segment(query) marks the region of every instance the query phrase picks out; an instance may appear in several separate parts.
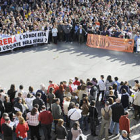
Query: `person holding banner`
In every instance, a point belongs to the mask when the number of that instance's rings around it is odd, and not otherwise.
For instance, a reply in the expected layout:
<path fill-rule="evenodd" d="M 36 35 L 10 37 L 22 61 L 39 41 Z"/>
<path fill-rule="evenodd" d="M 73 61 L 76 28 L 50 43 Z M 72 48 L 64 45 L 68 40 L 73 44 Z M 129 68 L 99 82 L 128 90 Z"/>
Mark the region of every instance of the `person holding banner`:
<path fill-rule="evenodd" d="M 134 38 L 135 44 L 134 48 L 134 52 L 136 52 L 136 53 L 140 51 L 139 47 L 140 43 L 140 39 L 139 41 L 140 37 L 139 33 L 138 31 Z"/>
<path fill-rule="evenodd" d="M 57 44 L 57 35 L 58 31 L 56 27 L 56 25 L 54 25 L 52 31 L 52 35 L 53 43 L 56 44 Z"/>

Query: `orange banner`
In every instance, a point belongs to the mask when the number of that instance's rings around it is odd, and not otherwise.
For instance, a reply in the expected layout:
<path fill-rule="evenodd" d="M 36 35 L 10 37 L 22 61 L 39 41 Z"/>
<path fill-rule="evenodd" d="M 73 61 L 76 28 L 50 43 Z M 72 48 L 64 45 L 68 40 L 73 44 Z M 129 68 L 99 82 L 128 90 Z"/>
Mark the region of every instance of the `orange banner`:
<path fill-rule="evenodd" d="M 100 35 L 88 34 L 87 39 L 87 46 L 96 48 L 100 48 L 105 49 L 117 51 L 127 52 L 131 52 L 131 53 L 133 52 L 134 44 L 134 40 L 132 39 L 125 39 L 112 37 L 104 36 Z"/>

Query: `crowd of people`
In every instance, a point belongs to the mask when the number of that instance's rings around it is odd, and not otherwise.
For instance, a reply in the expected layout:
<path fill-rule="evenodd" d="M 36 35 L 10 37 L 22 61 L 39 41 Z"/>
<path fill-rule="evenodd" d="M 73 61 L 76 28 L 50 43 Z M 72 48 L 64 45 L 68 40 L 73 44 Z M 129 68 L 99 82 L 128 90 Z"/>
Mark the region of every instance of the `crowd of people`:
<path fill-rule="evenodd" d="M 18 139 L 23 140 L 27 140 L 27 138 L 33 140 L 36 138 L 39 140 L 43 138 L 46 140 L 51 140 L 52 135 L 57 140 L 84 140 L 88 139 L 84 133 L 90 130 L 90 134 L 100 140 L 104 138 L 108 140 L 108 135 L 115 135 L 119 136 L 119 140 L 130 140 L 131 131 L 130 130 L 130 121 L 128 117 L 129 113 L 128 109 L 133 106 L 134 110 L 134 119 L 138 119 L 138 114 L 140 118 L 140 85 L 138 80 L 134 80 L 135 84 L 132 88 L 127 81 L 123 82 L 119 82 L 117 77 L 113 78 L 109 75 L 104 81 L 104 75 L 101 75 L 98 82 L 96 78 L 88 79 L 84 82 L 81 78 L 80 80 L 76 77 L 72 80 L 71 78 L 68 83 L 65 81 L 59 83 L 61 84 L 56 84 L 50 80 L 49 82 L 49 86 L 47 87 L 43 84 L 40 85 L 40 89 L 36 91 L 30 85 L 28 91 L 25 91 L 23 85 L 20 85 L 18 91 L 13 83 L 8 91 L 4 91 L 4 88 L 0 87 L 0 107 L 1 129 L 2 137 L 6 140 L 13 140 L 13 135 Z M 101 126 L 98 135 L 96 130 L 97 126 Z M 44 136 L 41 135 L 39 130 L 42 130 Z M 99 116 L 102 116 L 100 121 Z"/>
<path fill-rule="evenodd" d="M 0 0 L 0 37 L 5 37 L 26 32 L 32 31 L 49 30 L 49 42 L 52 41 L 57 45 L 57 41 L 63 41 L 70 42 L 77 41 L 80 43 L 86 41 L 86 37 L 88 33 L 93 34 L 109 36 L 121 38 L 134 39 L 136 43 L 138 38 L 140 38 L 139 34 L 140 30 L 140 17 L 139 19 L 140 11 L 140 0 L 23 0 L 25 1 L 19 0 Z"/>

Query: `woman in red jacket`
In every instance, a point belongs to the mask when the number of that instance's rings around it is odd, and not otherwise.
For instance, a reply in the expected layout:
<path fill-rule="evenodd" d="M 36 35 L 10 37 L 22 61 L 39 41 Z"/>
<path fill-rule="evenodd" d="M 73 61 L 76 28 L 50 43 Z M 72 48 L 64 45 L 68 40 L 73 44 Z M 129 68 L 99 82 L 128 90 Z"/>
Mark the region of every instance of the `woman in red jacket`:
<path fill-rule="evenodd" d="M 20 138 L 24 140 L 27 140 L 27 132 L 29 129 L 27 122 L 26 123 L 23 117 L 20 117 L 19 120 L 19 124 L 17 126 L 16 130 L 17 138 L 19 138 L 20 140 Z"/>

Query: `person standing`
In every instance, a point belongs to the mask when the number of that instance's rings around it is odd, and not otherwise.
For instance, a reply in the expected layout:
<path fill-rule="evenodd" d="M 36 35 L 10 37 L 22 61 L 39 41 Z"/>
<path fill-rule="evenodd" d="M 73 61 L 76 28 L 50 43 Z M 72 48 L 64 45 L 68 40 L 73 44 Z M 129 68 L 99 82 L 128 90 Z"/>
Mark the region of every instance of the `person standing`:
<path fill-rule="evenodd" d="M 33 107 L 32 111 L 28 113 L 27 112 L 27 117 L 26 117 L 30 130 L 31 140 L 34 140 L 34 136 L 36 136 L 37 140 L 40 140 L 39 127 L 39 123 L 38 116 L 39 118 L 39 113 L 37 109 L 38 108 Z"/>
<path fill-rule="evenodd" d="M 134 114 L 136 120 L 137 116 L 138 114 L 140 118 L 140 87 L 139 87 L 137 92 L 135 93 L 134 98 L 133 107 L 134 105 Z"/>
<path fill-rule="evenodd" d="M 80 129 L 78 121 L 77 123 L 76 121 L 73 125 L 73 127 L 71 129 L 72 136 L 72 140 L 76 140 L 79 135 L 82 134 L 82 130 Z"/>
<path fill-rule="evenodd" d="M 68 112 L 68 116 L 70 119 L 70 125 L 71 129 L 73 125 L 77 120 L 79 123 L 79 119 L 82 117 L 81 114 L 82 110 L 79 109 L 79 104 L 76 104 L 74 108 L 71 108 Z"/>
<path fill-rule="evenodd" d="M 96 107 L 95 106 L 95 101 L 93 100 L 92 99 L 89 109 L 90 125 L 91 133 L 92 136 L 97 136 L 96 132 L 96 128 L 97 124 L 96 123 L 98 122 L 96 122 L 98 118 L 98 111 Z"/>
<path fill-rule="evenodd" d="M 119 88 L 120 84 L 118 81 L 118 77 L 115 77 L 114 80 L 114 84 L 117 84 L 117 90 Z"/>
<path fill-rule="evenodd" d="M 49 83 L 48 89 L 47 92 L 49 95 L 49 90 L 51 87 L 55 90 L 53 92 L 55 95 L 56 91 L 60 90 L 59 89 L 59 86 L 57 84 L 53 83 L 54 82 L 50 80 Z"/>
<path fill-rule="evenodd" d="M 48 22 L 46 26 L 44 29 L 46 31 L 48 31 L 48 43 L 49 45 L 52 40 L 51 38 L 52 34 L 52 31 L 51 33 L 52 29 L 52 28 L 50 24 Z"/>
<path fill-rule="evenodd" d="M 41 98 L 41 93 L 38 92 L 36 95 L 36 99 L 33 100 L 33 106 L 36 104 L 40 105 L 39 106 L 39 110 L 40 112 L 41 108 L 44 104 L 43 100 Z"/>
<path fill-rule="evenodd" d="M 66 128 L 62 125 L 64 124 L 64 120 L 63 119 L 59 119 L 57 125 L 56 126 L 56 130 L 57 140 L 66 140 L 66 138 L 68 134 Z"/>
<path fill-rule="evenodd" d="M 82 27 L 82 25 L 80 25 L 80 27 L 77 32 L 78 34 L 78 40 L 79 44 L 83 43 L 84 41 L 84 37 L 86 33 L 86 32 Z"/>
<path fill-rule="evenodd" d="M 56 27 L 56 25 L 54 25 L 52 29 L 52 37 L 54 44 L 57 44 L 57 35 L 58 31 Z"/>
<path fill-rule="evenodd" d="M 62 110 L 60 106 L 60 99 L 59 98 L 55 98 L 54 101 L 54 103 L 52 105 L 52 113 L 55 125 L 56 127 L 56 125 L 58 121 L 58 120 L 62 118 Z"/>
<path fill-rule="evenodd" d="M 10 98 L 10 102 L 13 104 L 16 92 L 17 92 L 15 89 L 15 85 L 13 83 L 7 93 Z"/>
<path fill-rule="evenodd" d="M 40 85 L 40 89 L 38 90 L 37 90 L 36 94 L 39 93 L 41 93 L 41 98 L 47 107 L 47 95 L 46 97 L 47 89 L 46 91 L 45 86 L 42 82 Z"/>
<path fill-rule="evenodd" d="M 101 78 L 98 83 L 99 87 L 99 92 L 97 96 L 97 102 L 99 99 L 99 97 L 102 92 L 102 96 L 101 101 L 103 101 L 104 97 L 104 93 L 106 88 L 105 85 L 104 79 L 104 75 L 101 75 Z"/>
<path fill-rule="evenodd" d="M 127 90 L 123 89 L 122 90 L 121 102 L 124 108 L 124 110 L 127 110 L 129 107 L 129 94 L 125 91 Z"/>
<path fill-rule="evenodd" d="M 19 117 L 19 122 L 16 128 L 16 132 L 15 130 L 17 138 L 22 138 L 23 140 L 27 140 L 27 131 L 29 131 L 29 128 L 27 122 L 26 123 L 23 117 Z"/>
<path fill-rule="evenodd" d="M 38 121 L 39 120 L 41 124 L 41 125 L 45 138 L 45 140 L 50 140 L 51 138 L 51 134 L 50 136 L 51 132 L 51 128 L 53 120 L 53 117 L 50 111 L 47 111 L 45 106 L 46 105 L 42 106 L 42 109 L 40 114 L 39 115 Z"/>
<path fill-rule="evenodd" d="M 60 105 L 62 108 L 63 99 L 64 93 L 64 89 L 63 82 L 60 82 L 59 90 L 58 95 L 59 100 L 60 98 Z"/>
<path fill-rule="evenodd" d="M 62 27 L 63 30 L 65 35 L 65 41 L 68 42 L 70 41 L 70 34 L 72 27 L 72 25 L 67 22 L 65 22 L 65 23 Z"/>
<path fill-rule="evenodd" d="M 52 86 L 49 90 L 48 99 L 48 101 L 50 109 L 51 111 L 51 106 L 55 97 L 55 94 L 52 92 L 54 92 L 54 88 Z"/>
<path fill-rule="evenodd" d="M 97 98 L 97 91 L 98 91 L 97 87 L 90 82 L 89 81 L 88 86 L 91 87 L 90 92 L 90 102 L 92 100 L 96 100 Z"/>
<path fill-rule="evenodd" d="M 126 130 L 128 134 L 128 138 L 130 135 L 130 121 L 128 117 L 129 113 L 127 110 L 124 114 L 124 115 L 121 116 L 119 120 L 119 127 L 121 132 L 124 130 Z"/>
<path fill-rule="evenodd" d="M 16 112 L 21 111 L 23 114 L 23 107 L 22 102 L 22 98 L 18 97 L 17 98 L 17 102 L 14 104 L 13 109 L 13 110 L 16 115 Z"/>
<path fill-rule="evenodd" d="M 19 89 L 16 93 L 15 96 L 16 99 L 18 97 L 18 93 L 22 93 L 22 98 L 27 98 L 27 93 L 22 89 L 24 88 L 22 84 L 21 86 L 20 84 Z"/>
<path fill-rule="evenodd" d="M 112 114 L 112 110 L 109 106 L 109 102 L 107 100 L 105 103 L 105 108 L 102 108 L 101 111 L 102 119 L 100 131 L 99 135 L 99 139 L 101 139 L 104 132 L 105 130 L 105 140 L 108 140 L 108 131 L 110 123 L 111 116 Z"/>
<path fill-rule="evenodd" d="M 85 97 L 82 101 L 83 103 L 81 107 L 82 113 L 81 111 L 82 116 L 81 121 L 81 126 L 82 130 L 88 131 L 88 119 L 89 105 L 88 101 Z"/>
<path fill-rule="evenodd" d="M 13 131 L 13 126 L 12 128 L 9 124 L 10 122 L 10 118 L 9 117 L 5 117 L 5 123 L 2 124 L 2 130 L 4 138 L 4 140 L 13 140 L 13 135 L 12 137 Z"/>
<path fill-rule="evenodd" d="M 64 116 L 64 120 L 66 123 L 66 127 L 69 127 L 69 123 L 68 116 L 67 117 L 68 113 L 68 106 L 69 108 L 71 98 L 69 97 L 65 97 L 63 103 L 63 108 Z"/>
<path fill-rule="evenodd" d="M 107 79 L 105 83 L 106 89 L 106 97 L 109 93 L 109 88 L 111 85 L 112 87 L 114 83 L 112 79 L 111 75 L 108 75 Z"/>
<path fill-rule="evenodd" d="M 63 40 L 64 35 L 63 28 L 64 24 L 63 26 L 63 21 L 60 21 L 59 25 L 58 23 L 58 35 L 59 41 L 63 41 L 64 39 Z"/>
<path fill-rule="evenodd" d="M 118 97 L 116 100 L 116 104 L 115 102 L 111 107 L 112 111 L 112 121 L 111 122 L 109 134 L 112 135 L 113 134 L 113 130 L 115 130 L 115 135 L 118 135 L 119 131 L 119 120 L 122 115 L 124 115 L 124 109 L 121 103 L 119 102 L 121 101 Z M 116 129 L 114 129 L 115 127 L 116 125 Z"/>

